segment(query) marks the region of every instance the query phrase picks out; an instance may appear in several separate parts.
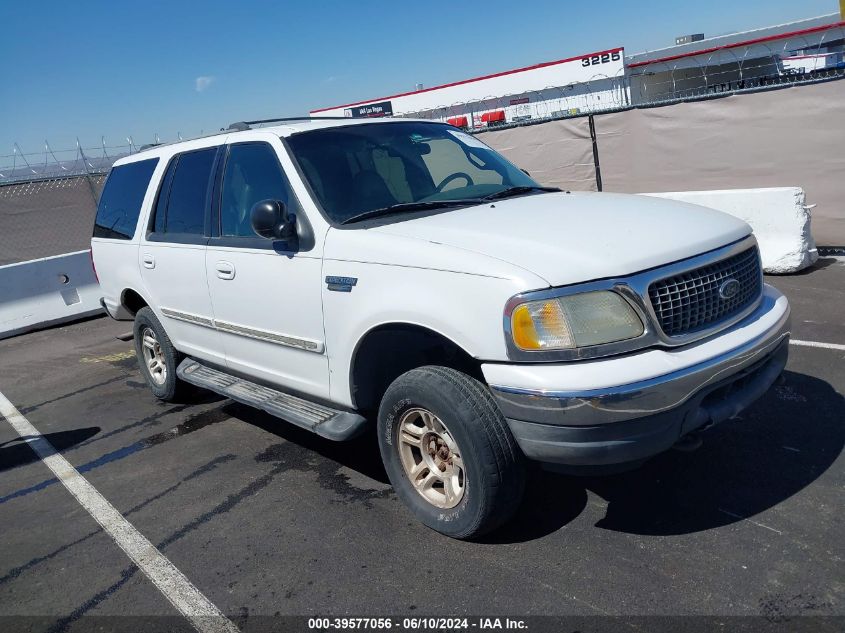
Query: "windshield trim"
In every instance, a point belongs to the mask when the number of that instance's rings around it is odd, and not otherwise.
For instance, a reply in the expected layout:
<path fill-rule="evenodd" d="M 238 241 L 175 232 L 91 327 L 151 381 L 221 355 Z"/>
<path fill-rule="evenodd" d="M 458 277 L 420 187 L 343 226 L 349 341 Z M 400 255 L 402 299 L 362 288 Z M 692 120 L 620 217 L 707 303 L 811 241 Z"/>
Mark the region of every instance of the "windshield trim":
<path fill-rule="evenodd" d="M 399 203 L 386 207 L 371 209 L 345 219 L 340 223 L 345 225 L 349 224 L 362 222 L 372 218 L 384 217 L 395 214 L 409 213 L 413 213 L 417 211 L 436 210 L 447 210 L 460 207 L 476 206 L 485 202 L 482 198 L 470 198 L 466 199 L 447 199 Z"/>

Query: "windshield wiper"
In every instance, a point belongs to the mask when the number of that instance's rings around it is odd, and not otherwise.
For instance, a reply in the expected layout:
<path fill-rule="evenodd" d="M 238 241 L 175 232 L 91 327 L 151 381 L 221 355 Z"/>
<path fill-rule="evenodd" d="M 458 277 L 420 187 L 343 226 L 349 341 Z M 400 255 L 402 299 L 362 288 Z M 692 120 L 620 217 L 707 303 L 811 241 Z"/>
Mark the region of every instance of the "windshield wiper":
<path fill-rule="evenodd" d="M 529 186 L 513 186 L 492 194 L 483 197 L 482 200 L 492 200 L 516 196 L 534 192 L 560 192 L 562 189 L 555 187 Z"/>
<path fill-rule="evenodd" d="M 387 207 L 369 210 L 353 216 L 342 221 L 341 224 L 347 224 L 378 217 L 410 211 L 445 208 L 456 206 L 465 206 L 479 203 L 479 199 L 452 199 L 448 200 L 425 201 L 398 203 Z"/>

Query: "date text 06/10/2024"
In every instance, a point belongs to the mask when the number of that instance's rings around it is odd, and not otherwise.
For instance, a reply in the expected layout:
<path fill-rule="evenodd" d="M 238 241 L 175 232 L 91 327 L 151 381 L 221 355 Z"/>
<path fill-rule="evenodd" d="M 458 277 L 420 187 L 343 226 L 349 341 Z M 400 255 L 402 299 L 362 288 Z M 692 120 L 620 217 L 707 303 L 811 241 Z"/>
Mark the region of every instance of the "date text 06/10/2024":
<path fill-rule="evenodd" d="M 439 631 L 446 630 L 464 631 L 473 630 L 524 630 L 528 628 L 526 622 L 521 619 L 490 617 L 472 618 L 415 617 L 390 618 L 343 617 L 345 618 L 308 618 L 308 629 L 315 630 L 388 630 L 392 629 L 403 630 L 435 630 Z"/>

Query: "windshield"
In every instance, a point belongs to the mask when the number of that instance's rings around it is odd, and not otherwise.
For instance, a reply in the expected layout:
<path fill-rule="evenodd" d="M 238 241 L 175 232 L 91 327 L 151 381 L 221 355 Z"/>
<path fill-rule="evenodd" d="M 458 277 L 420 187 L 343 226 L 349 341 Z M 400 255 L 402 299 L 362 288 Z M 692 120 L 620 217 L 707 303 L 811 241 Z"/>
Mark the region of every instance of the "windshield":
<path fill-rule="evenodd" d="M 540 187 L 535 181 L 475 137 L 445 124 L 412 122 L 392 122 L 354 125 L 304 132 L 290 136 L 287 141 L 306 178 L 326 213 L 336 224 L 368 216 L 374 211 L 390 209 L 390 213 L 399 214 L 426 209 L 473 204 L 488 196 L 516 187 L 525 187 L 526 191 L 513 191 L 523 194 Z"/>

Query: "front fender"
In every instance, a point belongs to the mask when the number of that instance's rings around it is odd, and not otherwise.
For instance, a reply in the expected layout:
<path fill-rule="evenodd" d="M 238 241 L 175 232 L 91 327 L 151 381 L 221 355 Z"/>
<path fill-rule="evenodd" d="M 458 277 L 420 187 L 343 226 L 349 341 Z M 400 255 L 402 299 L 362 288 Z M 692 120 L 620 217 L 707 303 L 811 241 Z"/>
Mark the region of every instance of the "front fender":
<path fill-rule="evenodd" d="M 436 270 L 354 262 L 326 261 L 324 271 L 326 276 L 356 277 L 358 282 L 347 292 L 331 290 L 324 286 L 323 298 L 327 351 L 331 375 L 330 388 L 331 400 L 352 407 L 353 403 L 349 380 L 352 361 L 358 344 L 370 330 L 386 324 L 404 324 L 422 327 L 437 333 L 450 340 L 474 358 L 490 361 L 507 361 L 502 322 L 503 309 L 507 299 L 525 289 L 526 280 L 484 276 Z"/>

